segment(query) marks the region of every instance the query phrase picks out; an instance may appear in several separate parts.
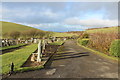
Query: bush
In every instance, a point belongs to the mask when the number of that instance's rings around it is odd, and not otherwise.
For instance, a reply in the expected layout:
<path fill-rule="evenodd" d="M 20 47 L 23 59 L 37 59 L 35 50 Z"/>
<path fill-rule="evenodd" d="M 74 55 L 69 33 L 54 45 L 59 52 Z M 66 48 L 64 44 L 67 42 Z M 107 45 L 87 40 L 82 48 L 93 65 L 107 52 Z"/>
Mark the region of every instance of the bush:
<path fill-rule="evenodd" d="M 90 39 L 83 39 L 79 40 L 79 43 L 84 46 L 86 46 L 88 44 L 89 40 Z"/>
<path fill-rule="evenodd" d="M 110 51 L 109 51 L 111 55 L 116 57 L 120 57 L 119 46 L 120 48 L 120 39 L 116 39 L 118 40 L 115 40 L 111 43 L 110 47 Z"/>
<path fill-rule="evenodd" d="M 84 33 L 81 38 L 89 38 L 89 34 L 85 33 Z"/>
<path fill-rule="evenodd" d="M 110 46 L 112 41 L 115 41 L 113 40 L 118 39 L 118 32 L 114 32 L 116 31 L 112 32 L 102 32 L 90 33 L 89 36 L 90 41 L 89 46 L 90 47 L 95 49 L 99 51 L 109 55 L 108 53 L 109 53 Z"/>

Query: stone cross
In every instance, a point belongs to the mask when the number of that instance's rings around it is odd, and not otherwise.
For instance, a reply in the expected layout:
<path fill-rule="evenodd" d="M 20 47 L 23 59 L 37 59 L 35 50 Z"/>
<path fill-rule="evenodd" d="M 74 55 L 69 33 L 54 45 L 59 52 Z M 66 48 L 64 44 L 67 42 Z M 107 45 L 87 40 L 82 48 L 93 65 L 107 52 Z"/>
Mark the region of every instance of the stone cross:
<path fill-rule="evenodd" d="M 42 50 L 42 41 L 40 40 L 38 44 L 38 53 L 36 54 L 38 54 L 37 58 L 37 62 L 41 62 Z"/>

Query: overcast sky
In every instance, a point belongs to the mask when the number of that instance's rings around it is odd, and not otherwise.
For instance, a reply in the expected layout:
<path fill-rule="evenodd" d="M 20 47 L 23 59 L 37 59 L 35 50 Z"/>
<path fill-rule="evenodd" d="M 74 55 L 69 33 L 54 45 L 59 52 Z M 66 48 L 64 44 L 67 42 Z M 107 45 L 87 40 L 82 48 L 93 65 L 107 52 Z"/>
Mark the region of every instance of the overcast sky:
<path fill-rule="evenodd" d="M 106 27 L 117 26 L 118 24 L 118 3 L 116 2 L 3 2 L 2 5 L 2 11 L 0 11 L 0 12 L 2 16 L 2 21 L 6 21 L 13 22 L 21 24 L 26 25 L 37 28 L 42 30 L 49 31 L 63 32 L 70 31 L 79 31 L 84 30 L 90 28 L 102 27 Z"/>

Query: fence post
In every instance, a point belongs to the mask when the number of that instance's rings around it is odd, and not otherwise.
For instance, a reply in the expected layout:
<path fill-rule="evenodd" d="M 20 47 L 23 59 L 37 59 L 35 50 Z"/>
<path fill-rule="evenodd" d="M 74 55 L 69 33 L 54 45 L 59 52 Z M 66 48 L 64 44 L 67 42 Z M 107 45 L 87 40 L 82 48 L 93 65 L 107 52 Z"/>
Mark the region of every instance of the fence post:
<path fill-rule="evenodd" d="M 37 62 L 41 62 L 42 49 L 42 44 L 41 46 L 42 41 L 40 40 L 38 44 L 38 53 L 36 54 L 38 54 L 37 58 Z"/>

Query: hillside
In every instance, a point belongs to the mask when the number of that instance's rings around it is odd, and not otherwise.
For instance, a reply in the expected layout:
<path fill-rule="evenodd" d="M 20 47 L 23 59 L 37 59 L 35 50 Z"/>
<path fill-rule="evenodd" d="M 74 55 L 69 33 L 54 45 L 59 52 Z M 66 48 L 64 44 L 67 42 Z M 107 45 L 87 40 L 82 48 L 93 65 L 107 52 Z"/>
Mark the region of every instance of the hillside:
<path fill-rule="evenodd" d="M 87 33 L 95 33 L 99 32 L 104 33 L 114 32 L 118 32 L 118 31 L 120 28 L 120 27 L 109 27 L 107 28 L 102 28 L 90 29 L 86 30 Z"/>
<path fill-rule="evenodd" d="M 21 24 L 12 23 L 12 22 L 4 22 L 4 21 L 0 21 L 0 23 L 2 23 L 2 25 L 0 26 L 0 28 L 2 28 L 2 36 L 3 34 L 8 32 L 8 33 L 13 31 L 19 31 L 19 32 L 23 32 L 23 31 L 31 30 L 31 29 L 36 29 L 37 28 L 29 27 L 29 26 L 21 25 Z M 59 33 L 59 32 L 50 32 L 54 34 L 52 36 L 56 36 L 56 37 L 67 37 L 67 36 L 72 36 L 76 34 L 72 34 L 72 33 Z M 45 32 L 49 32 L 49 31 L 45 31 Z M 40 30 L 41 32 L 42 30 Z M 2 26 L 2 27 L 1 26 Z M 0 30 L 1 30 L 1 29 Z M 4 37 L 4 36 L 3 37 Z"/>
<path fill-rule="evenodd" d="M 5 32 L 18 31 L 20 32 L 25 31 L 31 29 L 37 29 L 32 27 L 31 27 L 19 24 L 8 22 L 1 21 L 3 22 L 1 22 L 2 24 L 2 34 L 7 33 Z M 42 30 L 41 29 L 41 31 L 42 31 Z"/>

